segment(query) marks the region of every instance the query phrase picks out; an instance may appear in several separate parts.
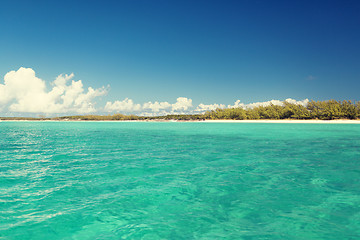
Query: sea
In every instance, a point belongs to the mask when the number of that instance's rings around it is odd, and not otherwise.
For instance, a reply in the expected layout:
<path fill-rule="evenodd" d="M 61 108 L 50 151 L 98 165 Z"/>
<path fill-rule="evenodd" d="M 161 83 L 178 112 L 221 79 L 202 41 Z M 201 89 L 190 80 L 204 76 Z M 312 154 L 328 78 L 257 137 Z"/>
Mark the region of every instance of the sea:
<path fill-rule="evenodd" d="M 5 122 L 0 122 L 0 239 L 12 240 L 33 239 L 55 240 L 60 239 L 150 239 L 242 239 L 247 240 L 270 239 L 360 239 L 360 124 L 236 123 L 192 122 Z"/>

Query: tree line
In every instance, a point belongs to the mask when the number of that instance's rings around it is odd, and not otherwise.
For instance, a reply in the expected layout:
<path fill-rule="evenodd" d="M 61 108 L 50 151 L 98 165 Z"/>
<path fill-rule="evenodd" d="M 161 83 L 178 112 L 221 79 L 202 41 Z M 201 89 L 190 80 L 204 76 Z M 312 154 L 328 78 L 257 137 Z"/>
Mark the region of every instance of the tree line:
<path fill-rule="evenodd" d="M 225 119 L 242 120 L 249 119 L 247 120 L 266 119 L 316 119 L 323 120 L 346 119 L 360 119 L 360 102 L 343 101 L 329 100 L 327 101 L 311 101 L 305 106 L 284 101 L 282 106 L 270 104 L 269 106 L 260 106 L 246 109 L 240 108 L 236 108 L 218 109 L 204 113 L 206 119 Z"/>

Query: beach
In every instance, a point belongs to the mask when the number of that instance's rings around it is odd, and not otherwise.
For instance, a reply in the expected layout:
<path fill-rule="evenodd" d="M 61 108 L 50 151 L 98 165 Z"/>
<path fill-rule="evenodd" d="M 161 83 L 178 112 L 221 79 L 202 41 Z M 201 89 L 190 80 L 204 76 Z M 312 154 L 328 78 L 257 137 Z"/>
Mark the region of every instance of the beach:
<path fill-rule="evenodd" d="M 208 120 L 210 119 L 202 120 L 66 120 L 68 119 L 60 120 L 26 120 L 2 119 L 0 122 L 190 122 L 213 123 L 285 123 L 308 124 L 360 124 L 360 120 L 351 120 L 347 119 L 335 120 L 293 120 L 288 119 L 274 120 L 267 119 L 253 120 Z"/>
<path fill-rule="evenodd" d="M 204 122 L 224 123 L 297 123 L 324 124 L 360 124 L 360 120 L 288 120 L 290 119 L 282 120 L 269 120 L 266 119 L 262 120 L 205 120 Z"/>

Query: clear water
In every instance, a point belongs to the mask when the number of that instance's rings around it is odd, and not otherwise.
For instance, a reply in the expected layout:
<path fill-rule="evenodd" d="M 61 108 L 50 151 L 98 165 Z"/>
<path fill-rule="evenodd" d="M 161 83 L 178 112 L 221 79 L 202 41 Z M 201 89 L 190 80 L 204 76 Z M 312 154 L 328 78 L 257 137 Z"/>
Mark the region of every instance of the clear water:
<path fill-rule="evenodd" d="M 0 122 L 0 239 L 223 239 L 360 239 L 360 125 L 229 123 L 63 122 Z"/>

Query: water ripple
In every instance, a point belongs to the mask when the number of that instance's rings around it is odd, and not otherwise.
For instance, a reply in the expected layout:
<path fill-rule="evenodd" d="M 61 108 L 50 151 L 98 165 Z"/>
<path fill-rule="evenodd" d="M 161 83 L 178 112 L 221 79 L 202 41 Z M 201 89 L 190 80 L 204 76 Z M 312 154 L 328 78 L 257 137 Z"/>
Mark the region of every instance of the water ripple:
<path fill-rule="evenodd" d="M 18 123 L 1 122 L 0 130 L 0 239 L 215 239 L 360 239 L 360 168 L 358 162 L 360 158 L 360 128 L 356 125 L 335 125 L 327 126 L 307 124 L 217 124 L 183 123 L 40 123 L 33 122 Z"/>

